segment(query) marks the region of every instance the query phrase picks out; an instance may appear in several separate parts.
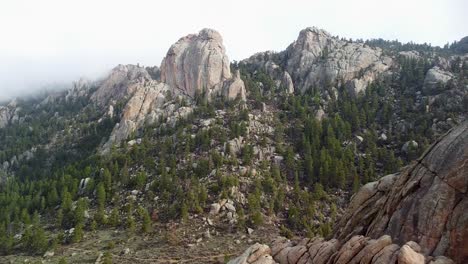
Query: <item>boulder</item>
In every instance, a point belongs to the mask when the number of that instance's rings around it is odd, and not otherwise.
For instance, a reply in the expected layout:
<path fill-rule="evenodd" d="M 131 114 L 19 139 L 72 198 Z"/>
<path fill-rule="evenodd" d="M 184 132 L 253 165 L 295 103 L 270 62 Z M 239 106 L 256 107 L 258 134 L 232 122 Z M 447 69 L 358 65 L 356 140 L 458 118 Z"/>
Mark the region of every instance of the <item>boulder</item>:
<path fill-rule="evenodd" d="M 272 264 L 276 263 L 270 254 L 271 253 L 271 249 L 266 245 L 261 245 L 263 244 L 256 243 L 250 247 L 240 256 L 236 258 L 229 261 L 228 264 Z"/>
<path fill-rule="evenodd" d="M 449 72 L 443 70 L 437 66 L 434 67 L 430 69 L 429 69 L 425 76 L 423 88 L 423 92 L 428 95 L 432 95 L 437 94 L 443 91 L 446 83 L 453 78 L 453 75 Z"/>
<path fill-rule="evenodd" d="M 425 263 L 425 259 L 423 255 L 416 252 L 409 246 L 408 245 L 404 245 L 399 251 L 398 256 L 398 263 L 401 264 L 423 264 Z"/>
<path fill-rule="evenodd" d="M 405 142 L 405 143 L 402 147 L 401 151 L 405 153 L 408 153 L 410 147 L 413 148 L 418 148 L 418 143 L 416 141 L 413 140 L 409 141 Z"/>
<path fill-rule="evenodd" d="M 219 203 L 213 203 L 212 205 L 211 203 L 210 210 L 209 214 L 212 215 L 216 215 L 220 212 L 221 206 Z"/>

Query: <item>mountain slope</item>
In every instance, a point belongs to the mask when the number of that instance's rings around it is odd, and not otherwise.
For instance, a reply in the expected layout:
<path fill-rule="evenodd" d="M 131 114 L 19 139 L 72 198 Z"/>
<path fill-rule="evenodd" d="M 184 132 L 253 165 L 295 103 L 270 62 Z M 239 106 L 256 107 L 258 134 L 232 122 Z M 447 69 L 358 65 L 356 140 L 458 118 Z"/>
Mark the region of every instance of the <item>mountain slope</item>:
<path fill-rule="evenodd" d="M 118 65 L 103 79 L 94 81 L 78 80 L 71 89 L 31 99 L 19 99 L 0 108 L 0 161 L 3 165 L 0 176 L 0 254 L 14 254 L 7 259 L 21 259 L 24 253 L 38 259 L 48 249 L 55 251 L 54 261 L 63 256 L 73 262 L 83 258 L 92 263 L 102 252 L 120 262 L 165 261 L 161 255 L 167 254 L 172 258 L 198 256 L 208 263 L 224 255 L 234 256 L 254 241 L 266 243 L 275 234 L 286 236 L 329 236 L 333 233 L 351 234 L 356 226 L 351 224 L 333 228 L 333 222 L 350 218 L 345 209 L 351 195 L 369 182 L 388 179 L 381 176 L 393 173 L 419 156 L 442 134 L 465 121 L 468 103 L 467 82 L 467 56 L 453 47 L 439 48 L 382 41 L 353 41 L 335 37 L 320 29 L 309 28 L 300 32 L 298 39 L 281 53 L 264 52 L 230 65 L 219 33 L 209 29 L 182 38 L 170 48 L 160 67 L 142 67 L 138 65 Z M 391 232 L 395 243 L 407 238 Z M 96 243 L 99 253 L 88 247 Z M 157 243 L 159 252 L 150 251 Z M 373 239 L 383 234 L 375 231 Z"/>

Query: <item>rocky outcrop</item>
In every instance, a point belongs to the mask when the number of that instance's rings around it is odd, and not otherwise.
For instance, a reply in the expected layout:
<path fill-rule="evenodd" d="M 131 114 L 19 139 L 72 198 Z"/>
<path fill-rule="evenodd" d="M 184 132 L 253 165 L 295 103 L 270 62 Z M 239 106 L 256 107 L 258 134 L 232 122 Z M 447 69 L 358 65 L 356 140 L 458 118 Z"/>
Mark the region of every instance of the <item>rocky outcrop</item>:
<path fill-rule="evenodd" d="M 145 124 L 152 124 L 160 118 L 167 118 L 167 124 L 170 125 L 180 118 L 186 117 L 192 112 L 192 108 L 188 107 L 181 107 L 167 97 L 168 93 L 170 93 L 170 87 L 166 84 L 155 81 L 151 81 L 144 86 L 139 88 L 130 99 L 123 110 L 120 122 L 115 126 L 108 141 L 103 148 L 106 153 L 112 145 L 126 139 L 129 135 Z"/>
<path fill-rule="evenodd" d="M 0 106 L 0 128 L 4 128 L 12 122 L 19 120 L 18 111 L 21 109 L 16 106 L 16 100 L 13 100 L 5 106 Z"/>
<path fill-rule="evenodd" d="M 133 95 L 139 88 L 144 87 L 146 83 L 152 81 L 151 77 L 145 68 L 135 65 L 119 65 L 111 70 L 110 74 L 100 83 L 98 88 L 91 97 L 94 102 L 101 106 L 114 103 L 124 99 L 127 99 Z"/>
<path fill-rule="evenodd" d="M 279 238 L 274 241 L 271 249 L 266 245 L 255 244 L 245 251 L 242 255 L 227 263 L 269 263 L 292 264 L 314 263 L 315 264 L 356 264 L 360 263 L 369 264 L 378 264 L 382 263 L 389 264 L 423 264 L 427 263 L 454 264 L 452 260 L 443 256 L 436 257 L 424 255 L 421 251 L 421 247 L 416 242 L 410 241 L 401 246 L 393 242 L 389 235 L 384 235 L 378 238 L 374 239 L 360 235 L 352 236 L 347 242 L 343 243 L 336 239 L 328 240 L 328 241 L 318 237 L 310 239 L 308 238 L 291 241 L 285 238 Z M 255 262 L 257 261 L 268 261 L 266 262 Z"/>
<path fill-rule="evenodd" d="M 414 164 L 397 175 L 389 175 L 376 182 L 366 184 L 353 198 L 348 209 L 336 227 L 336 237 L 343 240 L 348 240 L 351 236 L 360 234 L 375 238 L 385 234 L 390 235 L 399 245 L 409 241 L 414 241 L 420 244 L 422 253 L 426 255 L 445 255 L 450 257 L 458 263 L 468 262 L 468 220 L 464 214 L 468 209 L 468 199 L 467 195 L 468 183 L 468 121 L 464 123 L 447 134 L 437 142 Z"/>
<path fill-rule="evenodd" d="M 109 105 L 107 116 L 114 116 L 113 105 L 122 100 L 127 101 L 122 113 L 120 122 L 115 126 L 109 139 L 102 150 L 106 153 L 114 143 L 118 143 L 125 139 L 133 132 L 145 124 L 150 124 L 163 117 L 169 125 L 175 123 L 179 118 L 188 116 L 192 111 L 192 107 L 180 106 L 175 99 L 182 99 L 189 104 L 197 93 L 207 92 L 207 96 L 221 95 L 231 100 L 238 98 L 246 101 L 246 89 L 238 70 L 232 78 L 230 70 L 230 64 L 223 45 L 221 35 L 216 31 L 209 29 L 203 29 L 199 34 L 183 37 L 176 43 L 172 45 L 162 63 L 161 68 L 145 68 L 133 65 L 120 65 L 113 69 L 108 77 L 100 84 L 98 90 L 90 97 L 99 105 Z M 154 80 L 158 78 L 160 73 L 161 82 Z"/>
<path fill-rule="evenodd" d="M 239 70 L 237 70 L 234 75 L 232 79 L 225 81 L 223 89 L 223 96 L 228 99 L 231 100 L 238 98 L 245 101 L 246 99 L 246 94 L 245 85 L 240 76 L 240 74 Z"/>
<path fill-rule="evenodd" d="M 91 86 L 91 82 L 88 80 L 84 78 L 80 78 L 80 79 L 72 84 L 72 88 L 68 90 L 66 95 L 65 96 L 65 100 L 68 101 L 73 101 L 80 97 L 83 97 L 87 95 Z"/>
<path fill-rule="evenodd" d="M 326 31 L 314 27 L 312 28 L 307 28 L 301 31 L 297 40 L 289 46 L 286 51 L 287 55 L 286 70 L 291 74 L 296 88 L 303 92 L 318 85 L 325 86 L 329 84 L 334 85 L 346 85 L 350 92 L 355 95 L 362 91 L 364 91 L 368 84 L 374 80 L 382 73 L 388 70 L 392 63 L 392 59 L 383 55 L 381 49 L 377 48 L 372 48 L 361 43 L 355 43 L 341 40 L 332 36 Z"/>
<path fill-rule="evenodd" d="M 434 144 L 429 149 L 418 161 L 407 167 L 400 173 L 388 175 L 365 185 L 354 195 L 347 209 L 334 228 L 333 239 L 327 241 L 322 238 L 307 239 L 292 241 L 282 238 L 275 240 L 272 245 L 271 254 L 276 262 L 283 264 L 310 263 L 468 263 L 468 219 L 466 215 L 468 208 L 468 121 L 453 129 Z"/>
<path fill-rule="evenodd" d="M 196 93 L 201 93 L 205 91 L 209 94 L 219 91 L 223 86 L 223 82 L 231 78 L 230 63 L 225 51 L 221 35 L 217 31 L 210 29 L 203 29 L 197 34 L 192 34 L 184 37 L 171 46 L 161 65 L 161 81 L 166 83 L 173 88 L 176 93 L 181 93 L 193 98 Z"/>
<path fill-rule="evenodd" d="M 240 256 L 228 262 L 228 264 L 274 264 L 276 263 L 273 259 L 270 254 L 271 253 L 271 249 L 266 245 L 261 245 L 263 244 L 256 243 L 250 247 Z"/>
<path fill-rule="evenodd" d="M 449 72 L 443 70 L 437 66 L 434 67 L 430 69 L 429 69 L 425 77 L 424 81 L 423 92 L 426 94 L 431 95 L 439 93 L 443 91 L 446 83 L 453 78 L 453 75 Z"/>
<path fill-rule="evenodd" d="M 331 35 L 326 31 L 313 27 L 301 31 L 297 40 L 290 45 L 284 52 L 278 53 L 269 52 L 259 53 L 242 62 L 254 68 L 265 72 L 280 85 L 286 88 L 289 93 L 294 89 L 300 92 L 304 92 L 310 89 L 330 86 L 335 87 L 342 85 L 346 87 L 352 95 L 356 95 L 365 89 L 369 83 L 373 81 L 382 74 L 388 71 L 393 64 L 393 60 L 390 57 L 383 55 L 381 48 L 373 48 L 361 43 L 357 43 L 340 39 Z"/>

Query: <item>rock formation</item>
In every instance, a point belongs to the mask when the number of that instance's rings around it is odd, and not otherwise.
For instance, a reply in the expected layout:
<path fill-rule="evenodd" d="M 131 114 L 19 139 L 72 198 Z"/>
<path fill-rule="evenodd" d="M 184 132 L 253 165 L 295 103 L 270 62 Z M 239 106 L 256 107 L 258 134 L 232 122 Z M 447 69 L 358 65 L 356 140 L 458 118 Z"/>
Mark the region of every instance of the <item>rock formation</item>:
<path fill-rule="evenodd" d="M 184 37 L 171 46 L 161 65 L 161 81 L 167 83 L 173 90 L 175 94 L 183 94 L 193 98 L 196 93 L 201 93 L 206 92 L 208 96 L 222 92 L 230 98 L 237 97 L 238 93 L 245 98 L 245 88 L 242 81 L 238 75 L 231 81 L 230 63 L 225 51 L 221 35 L 217 31 L 210 29 L 203 29 L 197 34 L 192 34 Z M 228 80 L 232 85 L 224 84 Z"/>
<path fill-rule="evenodd" d="M 133 65 L 120 65 L 113 69 L 108 77 L 100 84 L 98 89 L 91 97 L 97 104 L 102 106 L 109 105 L 108 115 L 113 116 L 113 104 L 123 100 L 127 102 L 123 110 L 120 121 L 114 128 L 108 141 L 104 146 L 103 151 L 107 152 L 113 144 L 123 141 L 133 132 L 145 124 L 154 122 L 161 117 L 167 118 L 167 123 L 171 124 L 181 117 L 185 117 L 192 112 L 192 107 L 182 107 L 174 102 L 176 98 L 183 99 L 190 105 L 195 94 L 206 91 L 208 98 L 217 95 L 221 95 L 231 100 L 239 97 L 242 101 L 246 99 L 246 92 L 244 83 L 240 77 L 239 70 L 231 77 L 230 64 L 224 48 L 221 35 L 212 29 L 203 29 L 196 35 L 192 34 L 182 38 L 172 45 L 162 63 L 160 71 L 157 67 L 151 68 L 145 68 Z M 160 74 L 161 82 L 155 80 Z"/>
<path fill-rule="evenodd" d="M 400 173 L 388 175 L 365 185 L 354 195 L 346 211 L 334 228 L 333 239 L 327 241 L 322 238 L 307 239 L 292 241 L 282 238 L 275 240 L 271 249 L 271 256 L 280 264 L 310 263 L 468 263 L 468 219 L 466 215 L 468 208 L 468 121 L 464 123 L 450 131 L 429 148 L 427 152 L 419 159 Z"/>
<path fill-rule="evenodd" d="M 443 88 L 446 83 L 453 78 L 452 74 L 449 72 L 443 70 L 437 66 L 435 66 L 428 71 L 424 80 L 424 84 L 423 91 L 426 94 L 430 94 L 428 95 L 439 93 L 443 91 Z"/>
<path fill-rule="evenodd" d="M 381 48 L 372 48 L 364 44 L 341 40 L 318 28 L 312 27 L 301 31 L 297 40 L 290 45 L 284 52 L 277 54 L 271 52 L 259 53 L 242 62 L 250 64 L 268 73 L 274 80 L 279 80 L 280 83 L 290 91 L 293 86 L 297 91 L 304 92 L 309 89 L 316 87 L 325 87 L 328 85 L 345 85 L 351 94 L 356 95 L 360 92 L 365 90 L 368 84 L 373 81 L 380 75 L 389 70 L 393 63 L 392 59 L 382 54 Z M 288 76 L 292 77 L 289 83 Z"/>
<path fill-rule="evenodd" d="M 150 113 L 150 112 L 159 110 L 165 101 L 165 94 L 169 89 L 167 85 L 160 83 L 152 82 L 146 86 L 139 88 L 133 95 L 126 105 L 121 116 L 121 120 L 114 128 L 110 137 L 103 149 L 109 149 L 114 142 L 119 142 L 126 139 L 133 131 L 142 126 Z"/>
<path fill-rule="evenodd" d="M 446 255 L 460 263 L 468 261 L 468 220 L 466 216 L 468 205 L 467 191 L 468 187 L 468 122 L 464 122 L 437 142 L 414 164 L 398 175 L 391 175 L 384 177 L 377 182 L 366 184 L 358 194 L 352 200 L 346 214 L 342 218 L 336 229 L 336 238 L 345 239 L 356 234 L 361 234 L 374 238 L 388 233 L 397 243 L 401 244 L 407 241 L 414 241 L 420 244 L 424 255 Z"/>
<path fill-rule="evenodd" d="M 5 106 L 0 106 L 0 128 L 3 128 L 12 122 L 17 121 L 19 117 L 18 116 L 18 112 L 20 109 L 16 107 L 16 102 L 17 101 L 13 100 Z"/>
<path fill-rule="evenodd" d="M 142 67 L 135 65 L 119 65 L 111 70 L 111 71 L 107 78 L 102 81 L 98 88 L 91 97 L 92 100 L 99 105 L 103 106 L 108 104 L 117 102 L 124 99 L 127 99 L 135 93 L 140 88 L 144 86 L 148 82 L 152 80 L 152 79 L 148 72 Z"/>
<path fill-rule="evenodd" d="M 382 55 L 381 49 L 370 47 L 360 43 L 354 43 L 340 40 L 332 36 L 326 31 L 315 28 L 306 28 L 300 32 L 298 39 L 288 47 L 286 68 L 294 80 L 296 88 L 303 92 L 304 91 L 318 85 L 326 85 L 328 81 L 333 84 L 336 82 L 344 81 L 340 84 L 346 85 L 351 93 L 355 95 L 364 90 L 370 82 L 374 80 L 380 74 L 387 70 L 392 63 L 391 59 Z"/>
<path fill-rule="evenodd" d="M 238 97 L 242 100 L 246 101 L 246 94 L 245 85 L 241 78 L 240 79 L 240 74 L 239 70 L 237 70 L 234 75 L 232 79 L 230 80 L 225 81 L 223 89 L 223 96 L 228 99 L 231 100 L 235 99 Z"/>

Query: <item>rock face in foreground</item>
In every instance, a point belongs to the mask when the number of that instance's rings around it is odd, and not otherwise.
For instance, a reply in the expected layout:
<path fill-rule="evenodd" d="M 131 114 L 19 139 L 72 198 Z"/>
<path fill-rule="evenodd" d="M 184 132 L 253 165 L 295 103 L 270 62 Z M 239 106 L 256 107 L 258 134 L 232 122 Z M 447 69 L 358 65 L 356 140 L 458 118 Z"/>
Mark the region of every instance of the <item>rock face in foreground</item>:
<path fill-rule="evenodd" d="M 210 29 L 203 29 L 197 34 L 192 34 L 184 37 L 171 46 L 161 65 L 161 81 L 167 83 L 173 90 L 175 94 L 183 94 L 192 98 L 198 93 L 206 91 L 208 96 L 222 92 L 228 94 L 230 99 L 239 95 L 245 94 L 245 88 L 242 81 L 239 77 L 231 80 L 230 63 L 224 47 L 222 37 L 217 31 Z M 225 81 L 238 82 L 242 82 L 242 84 L 236 83 L 236 86 L 228 85 L 223 84 Z M 223 91 L 223 88 L 228 89 Z"/>
<path fill-rule="evenodd" d="M 297 241 L 292 241 L 282 238 L 275 240 L 271 249 L 271 254 L 276 262 L 283 264 L 310 263 L 453 263 L 468 263 L 468 189 L 468 122 L 464 122 L 441 138 L 418 160 L 399 174 L 393 174 L 382 177 L 379 181 L 366 184 L 354 195 L 350 204 L 340 222 L 335 226 L 333 239 L 327 241 L 322 238 L 305 239 Z"/>
<path fill-rule="evenodd" d="M 434 144 L 416 163 L 405 170 L 399 175 L 389 175 L 377 182 L 366 184 L 351 202 L 349 208 L 337 227 L 336 237 L 340 239 L 346 239 L 355 234 L 361 234 L 374 238 L 388 233 L 397 243 L 401 244 L 407 241 L 414 241 L 420 244 L 424 254 L 431 255 L 447 255 L 459 263 L 468 263 L 468 218 L 466 213 L 468 209 L 468 121 L 464 123 L 451 131 Z"/>

